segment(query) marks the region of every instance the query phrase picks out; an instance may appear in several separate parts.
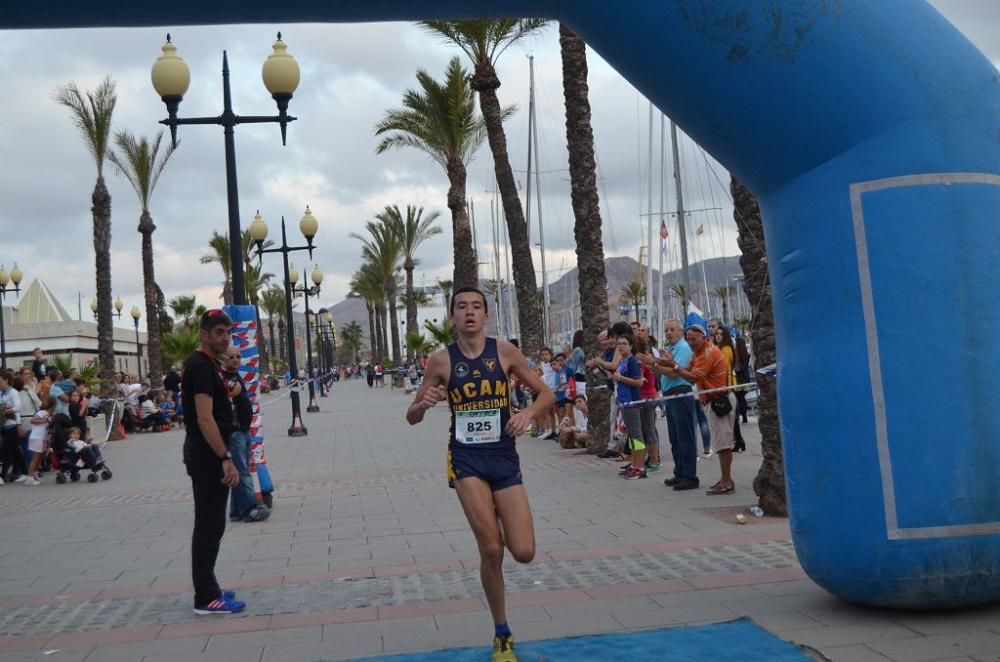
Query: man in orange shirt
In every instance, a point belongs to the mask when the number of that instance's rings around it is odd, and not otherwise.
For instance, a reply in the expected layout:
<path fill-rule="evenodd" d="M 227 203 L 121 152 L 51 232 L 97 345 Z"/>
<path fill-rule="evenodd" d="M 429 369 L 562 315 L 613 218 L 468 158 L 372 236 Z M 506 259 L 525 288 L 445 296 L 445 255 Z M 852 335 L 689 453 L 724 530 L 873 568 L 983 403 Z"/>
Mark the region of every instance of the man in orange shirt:
<path fill-rule="evenodd" d="M 734 492 L 735 486 L 731 476 L 732 452 L 734 444 L 734 423 L 735 399 L 732 393 L 724 391 L 699 395 L 702 405 L 705 409 L 711 431 L 712 447 L 720 459 L 721 479 L 706 492 L 710 495 L 728 494 Z M 729 386 L 729 365 L 721 351 L 708 338 L 703 326 L 696 324 L 687 327 L 685 338 L 693 353 L 690 365 L 686 368 L 676 365 L 663 364 L 669 368 L 674 368 L 679 376 L 693 383 L 699 391 L 720 388 Z M 668 363 L 673 362 L 672 357 L 667 357 Z"/>

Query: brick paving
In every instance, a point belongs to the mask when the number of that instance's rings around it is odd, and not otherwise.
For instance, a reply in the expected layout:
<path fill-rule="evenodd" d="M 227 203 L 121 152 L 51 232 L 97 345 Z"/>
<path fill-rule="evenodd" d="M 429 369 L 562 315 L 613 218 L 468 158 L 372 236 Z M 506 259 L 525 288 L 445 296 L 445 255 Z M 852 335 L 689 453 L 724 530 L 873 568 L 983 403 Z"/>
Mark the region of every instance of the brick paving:
<path fill-rule="evenodd" d="M 309 437 L 287 439 L 288 403 L 282 399 L 267 406 L 268 455 L 277 484 L 275 516 L 265 523 L 229 525 L 220 557 L 220 579 L 250 603 L 245 615 L 197 620 L 190 611 L 189 574 L 190 496 L 180 460 L 181 431 L 138 435 L 104 449 L 116 475 L 107 483 L 0 487 L 0 660 L 133 660 L 137 661 L 224 660 L 287 662 L 342 659 L 382 653 L 487 644 L 490 637 L 489 615 L 479 587 L 476 547 L 456 500 L 443 481 L 445 410 L 433 410 L 423 425 L 409 428 L 402 419 L 407 397 L 388 389 L 373 391 L 359 382 L 337 385 L 332 397 L 319 400 L 323 412 L 306 416 Z M 1000 660 L 1000 608 L 918 613 L 860 608 L 836 600 L 805 578 L 794 558 L 786 522 L 765 520 L 744 527 L 717 515 L 717 509 L 752 504 L 750 485 L 760 459 L 756 432 L 753 425 L 743 427 L 751 451 L 735 459 L 736 494 L 711 498 L 698 491 L 677 494 L 662 486 L 663 473 L 630 483 L 615 477 L 616 464 L 558 449 L 554 443 L 525 438 L 519 446 L 538 539 L 538 558 L 530 565 L 507 564 L 509 619 L 520 640 L 724 621 L 745 615 L 777 635 L 834 660 Z M 715 480 L 718 465 L 712 460 L 700 466 L 705 483 Z"/>

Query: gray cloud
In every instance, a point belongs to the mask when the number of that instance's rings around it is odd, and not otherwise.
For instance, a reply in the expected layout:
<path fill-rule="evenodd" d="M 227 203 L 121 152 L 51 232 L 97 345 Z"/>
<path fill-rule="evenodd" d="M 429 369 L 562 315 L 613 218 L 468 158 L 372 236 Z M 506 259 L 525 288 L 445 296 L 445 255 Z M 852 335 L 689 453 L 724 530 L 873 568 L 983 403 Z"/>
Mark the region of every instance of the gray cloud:
<path fill-rule="evenodd" d="M 439 77 L 450 57 L 459 53 L 411 24 L 281 25 L 286 41 L 302 67 L 302 82 L 289 110 L 300 118 L 289 127 L 289 144 L 281 147 L 276 125 L 238 127 L 236 143 L 242 220 L 245 226 L 259 208 L 276 237 L 283 214 L 294 242 L 301 240 L 296 223 L 308 203 L 321 222 L 316 262 L 327 273 L 323 303 L 340 300 L 359 261 L 358 242 L 349 237 L 386 204 L 414 204 L 442 212 L 442 225 L 450 225 L 445 200 L 447 181 L 439 167 L 417 152 L 403 150 L 376 157 L 372 127 L 386 109 L 397 106 L 405 89 L 414 86 L 417 66 Z M 117 81 L 119 100 L 114 123 L 139 134 L 153 135 L 165 110 L 149 84 L 149 72 L 167 29 L 0 31 L 0 69 L 8 102 L 0 107 L 0 123 L 5 137 L 0 185 L 0 225 L 6 232 L 0 263 L 20 262 L 27 276 L 44 279 L 73 311 L 77 292 L 81 292 L 85 311 L 94 289 L 90 201 L 96 170 L 65 110 L 51 100 L 56 87 L 72 81 L 91 89 L 107 74 Z M 222 136 L 219 127 L 181 127 L 181 145 L 152 199 L 158 280 L 168 297 L 195 291 L 205 304 L 218 295 L 221 272 L 216 266 L 198 264 L 212 231 L 225 232 L 227 216 Z M 554 26 L 505 54 L 499 66 L 501 103 L 520 107 L 506 127 L 513 168 L 523 172 L 527 159 L 528 53 L 535 54 L 543 209 L 550 278 L 574 266 L 559 51 Z M 646 212 L 647 104 L 627 82 L 590 51 L 590 85 L 607 254 L 637 256 L 645 231 L 638 214 Z M 213 115 L 221 111 L 221 48 L 229 48 L 235 110 L 243 114 L 271 114 L 275 109 L 259 78 L 276 29 L 259 26 L 208 26 L 170 30 L 192 73 L 192 85 L 181 107 L 182 115 Z M 691 225 L 705 224 L 707 232 L 695 244 L 705 255 L 736 254 L 735 230 L 726 193 L 728 173 L 687 141 L 682 152 L 687 208 L 723 207 L 694 217 Z M 142 302 L 137 200 L 130 187 L 107 166 L 104 173 L 113 196 L 113 289 L 129 304 Z M 990 0 L 936 0 L 932 3 L 992 59 L 1000 61 L 1000 45 L 995 39 L 1000 21 L 1000 5 Z M 468 191 L 475 204 L 480 249 L 490 248 L 489 193 L 495 186 L 488 147 L 484 146 L 470 167 Z M 430 280 L 451 273 L 449 231 L 425 244 L 417 272 Z M 654 169 L 659 177 L 659 115 L 655 119 Z M 673 208 L 672 171 L 666 170 L 667 209 Z M 266 263 L 268 272 L 280 273 L 280 263 L 274 255 Z M 659 181 L 653 183 L 653 209 L 659 210 Z M 517 172 L 523 201 L 526 173 Z"/>

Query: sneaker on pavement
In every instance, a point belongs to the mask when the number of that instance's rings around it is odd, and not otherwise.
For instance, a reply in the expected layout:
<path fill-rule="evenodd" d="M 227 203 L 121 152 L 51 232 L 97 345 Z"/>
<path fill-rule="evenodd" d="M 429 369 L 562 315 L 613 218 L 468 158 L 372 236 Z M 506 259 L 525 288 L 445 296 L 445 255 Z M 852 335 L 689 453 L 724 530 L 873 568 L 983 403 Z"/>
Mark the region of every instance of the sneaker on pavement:
<path fill-rule="evenodd" d="M 643 469 L 638 469 L 631 467 L 624 476 L 625 480 L 630 480 L 643 479 L 647 478 L 647 472 Z"/>
<path fill-rule="evenodd" d="M 30 486 L 38 486 L 43 485 L 41 481 L 35 478 L 29 476 L 23 484 Z"/>
<path fill-rule="evenodd" d="M 508 635 L 496 636 L 493 641 L 493 652 L 491 658 L 491 662 L 519 662 L 514 649 L 514 639 L 512 635 Z"/>
<path fill-rule="evenodd" d="M 4 485 L 5 483 L 6 482 L 2 479 L 4 478 L 0 478 L 0 485 Z"/>
<path fill-rule="evenodd" d="M 221 597 L 203 606 L 194 608 L 194 613 L 198 615 L 227 614 L 237 613 L 246 609 L 246 603 L 241 601 Z"/>
<path fill-rule="evenodd" d="M 233 590 L 228 590 L 222 589 L 222 598 L 225 600 L 230 600 L 230 601 L 234 600 L 236 596 L 236 592 Z"/>
<path fill-rule="evenodd" d="M 695 489 L 699 488 L 699 482 L 685 481 L 683 480 L 673 485 L 673 491 L 683 491 Z"/>
<path fill-rule="evenodd" d="M 270 510 L 264 506 L 256 506 L 243 518 L 243 522 L 260 522 L 266 520 L 270 515 Z"/>
<path fill-rule="evenodd" d="M 29 481 L 30 477 L 26 474 L 20 476 L 13 481 L 14 483 L 19 484 L 25 484 Z"/>
<path fill-rule="evenodd" d="M 650 463 L 646 468 L 647 473 L 651 474 L 654 473 L 659 473 L 662 469 L 662 463 Z"/>

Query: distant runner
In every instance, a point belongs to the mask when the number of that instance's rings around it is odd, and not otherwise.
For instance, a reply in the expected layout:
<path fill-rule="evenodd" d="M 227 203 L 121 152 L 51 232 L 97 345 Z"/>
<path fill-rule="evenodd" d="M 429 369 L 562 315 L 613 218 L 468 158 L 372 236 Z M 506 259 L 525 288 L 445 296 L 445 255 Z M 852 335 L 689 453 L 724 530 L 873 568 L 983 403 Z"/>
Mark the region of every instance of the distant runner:
<path fill-rule="evenodd" d="M 513 636 L 507 623 L 502 565 L 505 544 L 516 561 L 528 564 L 535 556 L 535 543 L 532 515 L 522 480 L 518 455 L 515 448 L 515 437 L 524 432 L 534 418 L 549 411 L 554 402 L 554 395 L 531 368 L 521 351 L 510 343 L 486 336 L 484 329 L 488 318 L 488 305 L 485 295 L 477 288 L 465 287 L 455 291 L 451 300 L 451 318 L 457 332 L 457 341 L 430 357 L 423 382 L 407 412 L 406 419 L 412 426 L 423 420 L 425 412 L 447 396 L 451 413 L 448 456 L 448 482 L 456 491 L 478 545 L 481 559 L 481 580 L 495 625 L 492 662 L 517 662 Z M 515 376 L 536 394 L 532 406 L 512 414 L 509 386 L 509 376 Z"/>

